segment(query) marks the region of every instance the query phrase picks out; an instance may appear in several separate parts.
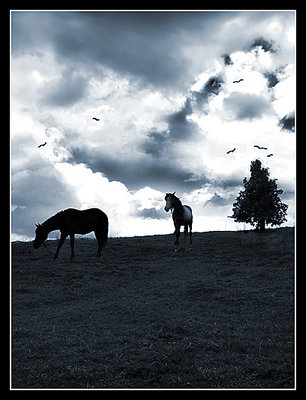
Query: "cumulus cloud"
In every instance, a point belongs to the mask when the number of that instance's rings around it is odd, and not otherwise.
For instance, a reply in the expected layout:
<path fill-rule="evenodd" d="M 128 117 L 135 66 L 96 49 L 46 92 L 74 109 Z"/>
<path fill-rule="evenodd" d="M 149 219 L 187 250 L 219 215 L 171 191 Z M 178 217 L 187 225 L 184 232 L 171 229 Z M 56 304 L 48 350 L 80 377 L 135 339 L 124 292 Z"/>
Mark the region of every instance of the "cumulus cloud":
<path fill-rule="evenodd" d="M 168 157 L 144 157 L 140 156 L 137 158 L 131 157 L 118 159 L 115 155 L 101 153 L 93 154 L 76 150 L 73 154 L 73 161 L 79 163 L 85 163 L 95 172 L 101 172 L 111 180 L 121 180 L 129 189 L 134 190 L 148 185 L 155 189 L 169 190 L 169 186 L 180 188 L 186 190 L 193 188 L 205 183 L 207 180 L 205 176 L 198 177 L 183 164 L 179 159 L 175 159 L 171 152 Z"/>
<path fill-rule="evenodd" d="M 69 68 L 64 70 L 60 77 L 55 79 L 50 80 L 46 83 L 44 85 L 41 90 L 42 95 L 41 97 L 41 101 L 43 105 L 55 107 L 56 108 L 61 107 L 65 107 L 73 105 L 84 97 L 86 93 L 87 83 L 87 79 L 72 69 Z"/>
<path fill-rule="evenodd" d="M 226 110 L 230 114 L 230 118 L 241 120 L 247 119 L 251 120 L 262 116 L 266 114 L 270 114 L 273 113 L 271 103 L 267 101 L 267 99 L 262 96 L 251 94 L 234 92 L 224 100 L 224 106 Z"/>
<path fill-rule="evenodd" d="M 252 43 L 250 47 L 250 51 L 251 50 L 255 48 L 260 47 L 266 52 L 268 52 L 268 51 L 273 53 L 277 51 L 276 50 L 274 47 L 274 43 L 270 40 L 268 40 L 262 37 L 258 38 L 256 38 Z"/>

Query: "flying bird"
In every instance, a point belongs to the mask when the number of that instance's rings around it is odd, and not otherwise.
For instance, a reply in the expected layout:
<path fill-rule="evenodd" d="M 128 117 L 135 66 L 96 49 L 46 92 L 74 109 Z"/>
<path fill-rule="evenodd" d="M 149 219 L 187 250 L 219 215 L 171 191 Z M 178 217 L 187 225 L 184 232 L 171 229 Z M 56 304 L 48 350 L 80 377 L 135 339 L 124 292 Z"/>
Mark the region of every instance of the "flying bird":
<path fill-rule="evenodd" d="M 265 147 L 263 147 L 256 145 L 253 146 L 256 147 L 259 149 L 267 150 L 267 148 Z"/>
<path fill-rule="evenodd" d="M 99 121 L 101 120 L 95 117 L 94 117 L 91 119 L 98 121 Z"/>
<path fill-rule="evenodd" d="M 273 156 L 273 153 L 270 154 L 266 156 L 269 157 Z"/>
<path fill-rule="evenodd" d="M 38 145 L 38 148 L 45 146 L 47 143 L 46 141 L 45 143 Z"/>
<path fill-rule="evenodd" d="M 242 78 L 238 80 L 234 80 L 233 83 L 239 83 L 245 79 Z"/>
<path fill-rule="evenodd" d="M 234 152 L 236 149 L 235 147 L 234 149 L 227 151 L 226 155 L 227 154 Z"/>

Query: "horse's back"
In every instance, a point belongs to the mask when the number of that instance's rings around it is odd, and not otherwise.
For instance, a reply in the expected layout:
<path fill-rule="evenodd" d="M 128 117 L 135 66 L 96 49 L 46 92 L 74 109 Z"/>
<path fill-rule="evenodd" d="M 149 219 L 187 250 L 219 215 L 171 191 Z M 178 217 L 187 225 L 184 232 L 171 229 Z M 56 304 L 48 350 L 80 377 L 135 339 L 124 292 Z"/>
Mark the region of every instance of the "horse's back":
<path fill-rule="evenodd" d="M 80 210 L 80 213 L 82 213 L 81 218 L 81 219 L 94 221 L 99 224 L 98 225 L 107 223 L 108 221 L 107 215 L 101 210 L 97 208 L 89 208 L 91 209 L 84 210 Z"/>
<path fill-rule="evenodd" d="M 98 218 L 107 218 L 106 214 L 101 210 L 97 208 L 93 208 L 82 210 L 80 210 L 72 208 L 69 208 L 59 213 L 65 215 L 65 217 L 78 219 L 81 218 L 89 218 L 90 216 Z"/>
<path fill-rule="evenodd" d="M 62 212 L 63 216 L 61 224 L 61 230 L 69 232 L 84 234 L 93 231 L 102 230 L 100 229 L 107 230 L 108 228 L 108 219 L 106 214 L 101 210 L 97 208 L 92 208 L 84 210 L 80 210 L 69 208 Z"/>
<path fill-rule="evenodd" d="M 93 215 L 99 217 L 106 217 L 106 215 L 101 209 L 95 208 L 89 208 L 91 209 L 81 210 L 79 211 L 84 215 Z"/>

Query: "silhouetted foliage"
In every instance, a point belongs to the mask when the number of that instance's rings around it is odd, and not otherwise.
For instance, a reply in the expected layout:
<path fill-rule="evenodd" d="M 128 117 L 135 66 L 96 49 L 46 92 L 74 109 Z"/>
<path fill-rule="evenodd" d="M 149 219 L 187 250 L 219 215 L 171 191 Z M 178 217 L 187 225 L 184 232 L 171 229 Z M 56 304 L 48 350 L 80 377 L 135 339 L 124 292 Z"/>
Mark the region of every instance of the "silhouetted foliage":
<path fill-rule="evenodd" d="M 267 224 L 272 226 L 279 225 L 286 221 L 285 217 L 288 206 L 280 201 L 279 195 L 283 193 L 283 190 L 277 188 L 276 179 L 269 179 L 269 175 L 268 168 L 263 168 L 260 161 L 258 159 L 251 162 L 250 170 L 251 174 L 250 179 L 244 178 L 243 183 L 245 190 L 240 192 L 233 206 L 233 214 L 231 217 L 235 219 L 235 222 L 242 222 L 249 223 L 257 229 L 261 231 L 265 231 L 265 225 Z"/>

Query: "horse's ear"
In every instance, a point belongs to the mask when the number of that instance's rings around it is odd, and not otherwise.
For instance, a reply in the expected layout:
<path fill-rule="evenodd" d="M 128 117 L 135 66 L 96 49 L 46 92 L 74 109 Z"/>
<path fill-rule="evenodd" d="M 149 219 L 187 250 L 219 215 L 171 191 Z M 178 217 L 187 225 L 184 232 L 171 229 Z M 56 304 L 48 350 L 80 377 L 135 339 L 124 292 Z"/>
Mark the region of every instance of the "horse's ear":
<path fill-rule="evenodd" d="M 173 193 L 172 195 L 175 195 L 176 191 L 174 192 Z"/>
<path fill-rule="evenodd" d="M 35 224 L 37 228 L 38 227 L 41 225 L 38 223 Z"/>

